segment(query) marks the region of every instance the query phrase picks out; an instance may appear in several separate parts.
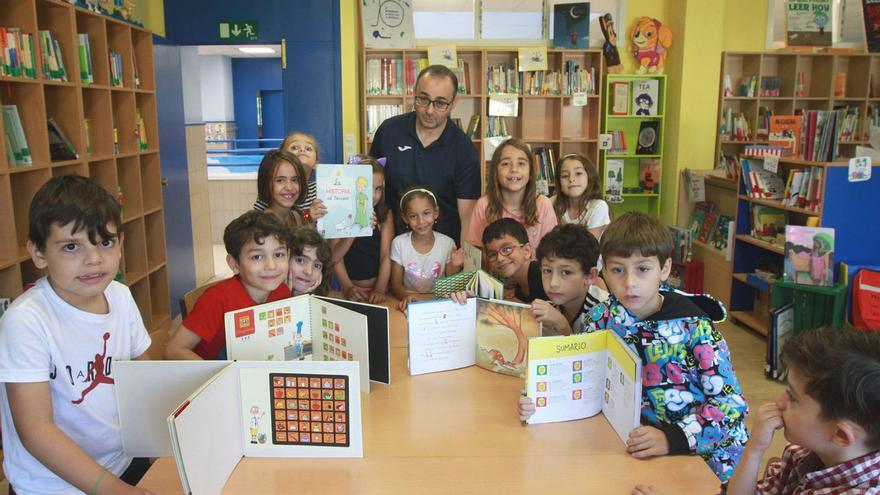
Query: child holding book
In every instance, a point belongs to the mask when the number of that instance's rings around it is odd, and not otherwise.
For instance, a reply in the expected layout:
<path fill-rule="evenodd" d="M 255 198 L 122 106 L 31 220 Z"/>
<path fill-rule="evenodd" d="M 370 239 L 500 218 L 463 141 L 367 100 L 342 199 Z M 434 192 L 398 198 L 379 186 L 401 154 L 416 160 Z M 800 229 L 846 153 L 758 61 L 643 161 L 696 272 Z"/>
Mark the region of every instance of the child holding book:
<path fill-rule="evenodd" d="M 541 240 L 537 254 L 541 269 L 542 287 L 548 298 L 532 300 L 532 309 L 536 319 L 542 323 L 545 330 L 545 335 L 553 333 L 563 335 L 588 331 L 591 311 L 594 307 L 608 298 L 607 292 L 596 284 L 600 281 L 596 265 L 599 254 L 599 246 L 594 236 L 582 225 L 564 224 L 556 227 Z"/>
<path fill-rule="evenodd" d="M 379 162 L 369 157 L 357 155 L 348 162 L 355 164 L 369 164 L 373 170 L 373 186 L 372 199 L 377 225 L 373 229 L 373 236 L 342 239 L 333 247 L 333 271 L 345 297 L 354 301 L 367 301 L 374 304 L 384 302 L 391 271 L 390 253 L 392 240 L 394 236 L 394 225 L 384 198 L 384 169 Z"/>
<path fill-rule="evenodd" d="M 319 295 L 326 295 L 329 290 L 329 283 L 331 272 L 332 251 L 329 244 L 318 232 L 311 228 L 303 227 L 292 230 L 290 237 L 290 262 L 286 285 L 290 288 L 293 296 L 312 293 Z"/>
<path fill-rule="evenodd" d="M 315 174 L 319 157 L 319 149 L 316 138 L 311 134 L 299 131 L 295 131 L 288 134 L 284 139 L 279 149 L 287 151 L 297 157 L 302 165 L 305 175 L 306 185 L 305 194 L 297 204 L 297 209 L 302 212 L 307 223 L 314 225 L 317 219 L 325 215 L 327 211 L 322 201 L 316 199 L 317 189 Z"/>
<path fill-rule="evenodd" d="M 115 281 L 121 258 L 123 237 L 119 203 L 94 181 L 74 174 L 52 178 L 37 191 L 30 204 L 27 250 L 36 268 L 47 272 L 34 286 L 15 299 L 0 321 L 0 398 L 5 475 L 9 478 L 11 494 L 78 493 L 110 493 L 145 494 L 149 492 L 134 486 L 149 467 L 147 459 L 134 459 L 124 454 L 111 362 L 142 358 L 151 343 L 134 300 L 127 286 Z"/>
<path fill-rule="evenodd" d="M 558 171 L 555 180 L 557 194 L 550 198 L 560 224 L 565 223 L 576 223 L 586 226 L 596 239 L 600 239 L 604 230 L 610 222 L 609 206 L 602 198 L 601 185 L 596 168 L 587 158 L 579 154 L 573 153 L 561 157 L 558 162 Z"/>
<path fill-rule="evenodd" d="M 513 280 L 515 287 L 515 297 L 524 303 L 530 303 L 536 299 L 548 299 L 543 287 L 540 263 L 533 259 L 533 251 L 528 238 L 526 230 L 519 222 L 510 218 L 503 218 L 490 223 L 485 229 L 482 236 L 483 248 L 488 270 L 492 274 L 503 279 Z"/>
<path fill-rule="evenodd" d="M 475 246 L 483 247 L 482 234 L 487 224 L 502 218 L 512 218 L 525 226 L 531 249 L 536 250 L 540 239 L 557 225 L 557 219 L 551 202 L 546 196 L 537 194 L 535 181 L 533 156 L 527 144 L 517 138 L 511 138 L 500 144 L 493 154 L 490 164 L 486 195 L 482 196 L 476 203 L 470 219 L 468 241 Z"/>
<path fill-rule="evenodd" d="M 303 196 L 306 189 L 306 182 L 304 169 L 298 158 L 289 152 L 282 150 L 271 150 L 265 154 L 260 164 L 257 177 L 258 199 L 254 205 L 254 209 L 273 214 L 286 225 L 291 228 L 304 225 L 303 218 L 295 206 Z"/>
<path fill-rule="evenodd" d="M 455 249 L 455 243 L 451 238 L 439 232 L 435 232 L 433 228 L 440 214 L 436 197 L 430 190 L 424 187 L 413 186 L 404 191 L 400 200 L 401 216 L 409 231 L 393 238 L 391 252 L 391 293 L 400 300 L 399 309 L 404 310 L 408 304 L 417 298 L 416 294 L 424 294 L 433 292 L 434 282 L 441 277 L 457 273 L 461 270 L 464 262 L 464 249 Z"/>
<path fill-rule="evenodd" d="M 600 248 L 605 264 L 605 280 L 613 297 L 591 310 L 591 329 L 612 329 L 641 357 L 643 363 L 642 404 L 642 426 L 631 432 L 626 448 L 633 457 L 646 458 L 662 455 L 695 454 L 701 456 L 722 482 L 726 482 L 733 473 L 748 438 L 745 421 L 748 408 L 732 365 L 727 343 L 712 323 L 726 318 L 726 311 L 720 303 L 706 296 L 694 296 L 667 289 L 664 283 L 670 272 L 673 243 L 668 228 L 653 215 L 630 211 L 613 220 L 603 235 Z"/>
<path fill-rule="evenodd" d="M 227 262 L 234 273 L 231 277 L 208 288 L 199 298 L 169 342 L 164 353 L 166 359 L 224 359 L 226 347 L 224 316 L 226 312 L 291 297 L 291 291 L 284 283 L 288 273 L 289 241 L 288 229 L 275 216 L 256 211 L 248 211 L 231 222 L 224 231 L 224 242 L 227 252 Z"/>

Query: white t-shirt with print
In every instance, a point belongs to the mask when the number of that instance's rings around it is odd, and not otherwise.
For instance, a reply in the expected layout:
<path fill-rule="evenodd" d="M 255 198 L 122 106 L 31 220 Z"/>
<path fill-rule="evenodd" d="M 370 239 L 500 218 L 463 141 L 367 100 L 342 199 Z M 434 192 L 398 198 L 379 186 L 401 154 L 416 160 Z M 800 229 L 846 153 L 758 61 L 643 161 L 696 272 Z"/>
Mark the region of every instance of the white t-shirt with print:
<path fill-rule="evenodd" d="M 398 236 L 393 239 L 391 251 L 391 260 L 402 266 L 404 270 L 404 288 L 410 292 L 428 293 L 433 292 L 434 282 L 444 276 L 446 263 L 450 261 L 452 251 L 455 249 L 455 243 L 451 238 L 434 230 L 434 244 L 430 252 L 423 254 L 419 253 L 412 245 L 412 232 L 407 232 Z"/>
<path fill-rule="evenodd" d="M 570 219 L 567 209 L 563 214 L 561 222 L 571 224 L 581 224 L 587 227 L 588 229 L 592 229 L 604 226 L 610 224 L 610 216 L 608 204 L 603 200 L 593 199 L 588 201 L 586 208 L 578 218 Z"/>
<path fill-rule="evenodd" d="M 16 299 L 0 320 L 0 383 L 22 383 L 49 382 L 51 393 L 54 424 L 98 463 L 117 476 L 123 473 L 131 461 L 131 457 L 124 455 L 113 378 L 113 364 L 118 361 L 134 359 L 146 351 L 151 341 L 128 287 L 113 280 L 104 292 L 109 308 L 108 314 L 97 314 L 81 311 L 61 299 L 44 276 L 32 288 Z M 6 388 L 3 384 L 0 388 L 0 399 L 2 403 L 3 469 L 12 486 L 19 495 L 82 493 L 40 463 L 24 448 L 14 427 Z"/>

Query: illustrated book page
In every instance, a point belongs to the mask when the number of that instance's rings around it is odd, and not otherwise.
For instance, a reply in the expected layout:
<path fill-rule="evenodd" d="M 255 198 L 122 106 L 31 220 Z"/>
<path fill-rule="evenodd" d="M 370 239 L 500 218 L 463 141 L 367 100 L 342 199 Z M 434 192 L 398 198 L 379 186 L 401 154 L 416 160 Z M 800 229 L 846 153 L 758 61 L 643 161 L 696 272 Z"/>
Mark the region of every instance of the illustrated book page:
<path fill-rule="evenodd" d="M 407 310 L 409 353 L 409 370 L 411 375 L 443 371 L 470 366 L 476 364 L 476 299 L 470 297 L 464 305 L 458 304 L 450 300 L 439 300 L 415 302 L 408 305 Z"/>
<path fill-rule="evenodd" d="M 327 214 L 317 220 L 317 230 L 325 239 L 357 237 L 368 237 L 372 235 L 371 218 L 373 213 L 372 190 L 372 167 L 368 165 L 340 165 L 318 164 L 316 172 L 317 198 L 321 200 L 327 209 Z"/>

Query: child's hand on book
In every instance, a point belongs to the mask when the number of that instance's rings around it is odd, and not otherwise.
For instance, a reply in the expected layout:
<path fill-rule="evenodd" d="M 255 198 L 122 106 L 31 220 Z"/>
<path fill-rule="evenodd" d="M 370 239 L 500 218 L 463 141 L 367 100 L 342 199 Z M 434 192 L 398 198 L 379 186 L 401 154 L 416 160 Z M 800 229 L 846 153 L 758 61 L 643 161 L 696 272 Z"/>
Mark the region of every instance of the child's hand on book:
<path fill-rule="evenodd" d="M 403 299 L 399 301 L 398 306 L 397 306 L 399 310 L 405 312 L 408 305 L 408 304 L 417 300 L 414 296 L 410 295 L 408 295 Z"/>
<path fill-rule="evenodd" d="M 311 204 L 309 210 L 309 216 L 312 222 L 316 222 L 320 218 L 326 215 L 328 211 L 324 204 L 322 200 L 315 198 Z"/>
<path fill-rule="evenodd" d="M 781 408 L 774 402 L 770 402 L 760 406 L 755 417 L 754 423 L 747 447 L 764 452 L 770 447 L 775 431 L 784 427 Z"/>
<path fill-rule="evenodd" d="M 646 458 L 665 455 L 669 454 L 669 446 L 665 434 L 657 428 L 650 426 L 641 426 L 630 432 L 629 437 L 626 443 L 627 447 L 627 452 L 636 458 Z"/>
<path fill-rule="evenodd" d="M 536 299 L 532 303 L 532 311 L 537 321 L 541 322 L 544 327 L 554 330 L 559 335 L 571 335 L 571 327 L 564 315 L 554 306 L 548 301 Z"/>
<path fill-rule="evenodd" d="M 451 300 L 456 303 L 462 305 L 466 304 L 468 297 L 475 297 L 475 292 L 468 290 L 464 291 L 460 291 L 452 292 L 450 295 Z"/>
<path fill-rule="evenodd" d="M 519 397 L 518 406 L 518 412 L 520 421 L 525 422 L 533 415 L 536 411 L 535 405 L 531 398 L 525 395 L 525 391 L 523 390 L 523 395 Z"/>
<path fill-rule="evenodd" d="M 386 299 L 386 295 L 384 290 L 380 291 L 375 289 L 373 289 L 369 296 L 368 302 L 371 304 L 379 304 L 384 303 Z"/>

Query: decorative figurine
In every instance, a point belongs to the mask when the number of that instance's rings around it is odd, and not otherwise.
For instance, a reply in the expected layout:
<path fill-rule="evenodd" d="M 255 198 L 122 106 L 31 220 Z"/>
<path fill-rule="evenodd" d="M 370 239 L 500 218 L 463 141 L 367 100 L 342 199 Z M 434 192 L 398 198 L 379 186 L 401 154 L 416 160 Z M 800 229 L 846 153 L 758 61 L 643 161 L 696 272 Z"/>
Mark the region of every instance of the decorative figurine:
<path fill-rule="evenodd" d="M 599 18 L 599 24 L 605 39 L 603 46 L 603 53 L 605 58 L 607 71 L 609 73 L 621 73 L 623 69 L 617 47 L 617 36 L 612 16 L 609 12 Z"/>

